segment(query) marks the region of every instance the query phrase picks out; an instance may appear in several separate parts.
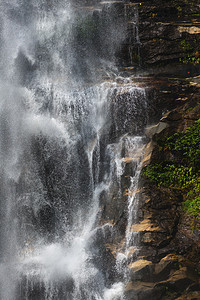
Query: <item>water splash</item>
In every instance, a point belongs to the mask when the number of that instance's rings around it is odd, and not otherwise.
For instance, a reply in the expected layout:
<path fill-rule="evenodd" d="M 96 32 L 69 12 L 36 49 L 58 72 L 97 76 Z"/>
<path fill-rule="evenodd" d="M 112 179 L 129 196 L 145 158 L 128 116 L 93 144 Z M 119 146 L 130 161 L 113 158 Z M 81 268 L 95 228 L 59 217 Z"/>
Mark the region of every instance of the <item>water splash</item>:
<path fill-rule="evenodd" d="M 123 300 L 124 286 L 109 269 L 115 270 L 112 256 L 106 253 L 105 246 L 107 235 L 112 235 L 112 225 L 99 223 L 101 193 L 106 193 L 112 199 L 112 188 L 117 186 L 119 198 L 121 191 L 121 179 L 126 163 L 122 158 L 122 151 L 127 152 L 124 158 L 131 156 L 134 161 L 141 150 L 139 137 L 131 137 L 141 131 L 146 121 L 140 121 L 146 106 L 144 90 L 134 86 L 130 79 L 113 79 L 117 72 L 114 55 L 124 37 L 124 24 L 122 15 L 117 26 L 114 22 L 114 10 L 111 2 L 92 12 L 85 9 L 80 10 L 67 0 L 56 0 L 53 6 L 48 0 L 40 1 L 10 1 L 3 0 L 1 4 L 0 19 L 2 26 L 0 37 L 2 44 L 0 51 L 0 86 L 1 90 L 0 103 L 0 178 L 1 182 L 0 197 L 0 236 L 1 240 L 0 253 L 0 299 L 5 300 L 53 299 L 82 300 Z M 131 213 L 131 197 L 129 203 Z M 139 177 L 135 175 L 135 182 Z M 131 227 L 131 216 L 129 222 Z"/>

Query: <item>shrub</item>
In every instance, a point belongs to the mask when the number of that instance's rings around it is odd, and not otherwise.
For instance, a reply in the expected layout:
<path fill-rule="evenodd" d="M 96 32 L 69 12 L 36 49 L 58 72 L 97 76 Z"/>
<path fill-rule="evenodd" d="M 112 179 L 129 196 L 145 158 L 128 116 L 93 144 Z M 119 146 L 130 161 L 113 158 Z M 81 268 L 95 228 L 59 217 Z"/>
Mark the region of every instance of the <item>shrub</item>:
<path fill-rule="evenodd" d="M 180 189 L 183 195 L 184 201 L 184 207 L 187 211 L 190 214 L 196 218 L 200 219 L 200 118 L 194 125 L 190 127 L 184 132 L 176 133 L 169 137 L 162 139 L 157 143 L 160 144 L 160 151 L 170 151 L 178 158 L 177 162 L 165 162 L 158 164 L 151 164 L 144 168 L 143 172 L 143 176 L 147 177 L 150 181 L 158 186 L 164 186 L 172 188 Z"/>

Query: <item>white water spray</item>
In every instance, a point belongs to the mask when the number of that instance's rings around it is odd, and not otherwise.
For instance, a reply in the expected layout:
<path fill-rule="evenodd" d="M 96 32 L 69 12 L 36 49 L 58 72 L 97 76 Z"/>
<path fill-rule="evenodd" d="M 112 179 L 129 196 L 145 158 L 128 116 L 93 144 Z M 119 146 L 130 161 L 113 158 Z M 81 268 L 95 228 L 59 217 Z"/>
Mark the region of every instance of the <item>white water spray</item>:
<path fill-rule="evenodd" d="M 144 90 L 133 86 L 130 80 L 120 79 L 124 82 L 119 84 L 111 78 L 117 70 L 114 60 L 115 49 L 123 38 L 124 33 L 123 24 L 115 26 L 109 12 L 112 7 L 112 2 L 104 7 L 105 16 L 101 24 L 106 24 L 105 28 L 98 28 L 95 15 L 103 11 L 101 3 L 93 14 L 85 9 L 74 8 L 69 0 L 57 0 L 53 4 L 48 1 L 12 1 L 2 0 L 0 16 L 2 27 L 0 34 L 1 45 L 0 54 L 0 86 L 1 90 L 0 103 L 0 178 L 1 182 L 0 195 L 0 254 L 0 299 L 5 300 L 54 300 L 123 300 L 124 284 L 117 279 L 117 275 L 110 274 L 105 262 L 105 242 L 101 236 L 106 240 L 106 230 L 112 232 L 112 225 L 99 225 L 100 199 L 103 191 L 112 197 L 112 190 L 117 180 L 119 198 L 121 194 L 120 179 L 124 169 L 126 157 L 136 161 L 142 149 L 141 137 L 133 137 L 141 128 L 141 123 L 131 120 L 129 116 L 140 114 L 146 107 Z M 132 198 L 129 199 L 128 233 L 131 225 L 133 212 Z M 132 180 L 131 190 L 136 189 L 138 178 L 137 170 Z M 120 110 L 124 105 L 122 95 L 126 95 L 126 108 L 121 115 Z M 101 78 L 112 75 L 107 82 Z M 110 39 L 108 28 L 115 36 Z M 127 155 L 122 157 L 123 147 Z M 131 131 L 125 136 L 126 130 Z"/>

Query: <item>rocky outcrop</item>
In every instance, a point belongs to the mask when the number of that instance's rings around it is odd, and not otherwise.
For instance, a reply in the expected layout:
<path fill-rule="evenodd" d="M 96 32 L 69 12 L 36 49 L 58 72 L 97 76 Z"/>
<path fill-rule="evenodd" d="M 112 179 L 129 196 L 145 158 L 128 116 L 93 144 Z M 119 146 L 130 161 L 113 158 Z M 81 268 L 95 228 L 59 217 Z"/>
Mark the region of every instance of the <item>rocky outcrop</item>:
<path fill-rule="evenodd" d="M 106 2 L 107 8 L 101 11 L 102 15 L 106 16 L 106 9 L 113 10 L 120 18 L 122 27 L 127 25 L 126 37 L 121 39 L 121 47 L 116 49 L 117 57 L 117 62 L 121 69 L 122 74 L 129 77 L 129 85 L 145 88 L 145 95 L 140 94 L 140 101 L 137 102 L 139 93 L 131 94 L 129 89 L 124 88 L 112 98 L 112 124 L 109 134 L 110 142 L 115 142 L 120 135 L 142 133 L 145 125 L 147 143 L 144 154 L 143 163 L 143 168 L 150 164 L 173 160 L 174 158 L 170 151 L 161 151 L 157 141 L 159 139 L 187 129 L 200 117 L 200 25 L 200 1 L 172 0 L 144 0 L 140 2 L 132 0 L 133 1 L 118 1 Z M 183 197 L 181 191 L 172 187 L 156 186 L 149 181 L 141 177 L 136 197 L 139 206 L 137 221 L 129 230 L 134 233 L 139 241 L 139 246 L 137 250 L 131 249 L 127 261 L 130 280 L 126 287 L 125 293 L 128 300 L 164 299 L 200 299 L 200 281 L 199 277 L 200 267 L 199 260 L 200 250 L 198 222 L 194 223 L 191 217 L 182 208 Z M 122 193 L 120 197 L 113 189 L 113 196 L 109 202 L 103 194 L 101 200 L 101 220 L 103 224 L 109 222 L 114 229 L 114 235 L 108 237 L 106 247 L 115 259 L 118 252 L 123 252 L 125 245 L 124 239 L 127 223 L 127 209 L 128 189 L 132 172 L 132 159 L 123 157 L 126 166 L 121 178 Z M 124 127 L 125 121 L 124 116 L 127 111 L 129 112 L 128 125 Z M 117 82 L 123 86 L 124 83 L 120 77 Z M 144 98 L 148 99 L 144 105 Z M 135 107 L 131 106 L 134 101 Z M 99 2 L 99 7 L 103 4 Z"/>
<path fill-rule="evenodd" d="M 130 283 L 127 286 L 127 295 L 128 299 L 133 299 L 133 295 L 139 299 L 200 299 L 200 279 L 199 274 L 200 268 L 199 257 L 200 253 L 199 232 L 199 222 L 188 215 L 182 206 L 182 196 L 181 191 L 172 187 L 157 186 L 145 179 L 141 177 L 140 187 L 140 215 L 139 222 L 132 226 L 133 231 L 140 232 L 140 244 L 141 246 L 136 263 L 140 264 L 139 276 L 138 273 L 138 267 L 134 267 L 134 262 L 130 267 L 138 284 Z M 143 160 L 143 168 L 149 164 L 158 163 L 177 159 L 169 156 L 173 154 L 166 151 L 161 151 L 157 141 L 176 132 L 184 131 L 196 121 L 200 118 L 199 98 L 200 100 L 199 77 L 187 79 L 191 86 L 195 86 L 195 90 L 190 95 L 186 97 L 181 106 L 170 111 L 165 114 L 156 125 L 147 128 L 146 133 L 150 140 L 147 145 Z"/>
<path fill-rule="evenodd" d="M 183 293 L 187 287 L 190 292 L 195 289 L 199 289 L 199 281 L 197 272 L 193 268 L 188 262 L 184 261 L 181 256 L 173 255 L 167 255 L 156 264 L 151 263 L 153 262 L 143 260 L 139 260 L 134 264 L 138 264 L 135 268 L 133 263 L 133 272 L 135 276 L 133 282 L 128 283 L 126 289 L 126 293 L 129 299 L 134 299 L 177 299 L 177 295 Z M 195 295 L 199 296 L 200 294 L 197 290 Z"/>
<path fill-rule="evenodd" d="M 134 83 L 146 89 L 148 116 L 146 120 L 146 129 L 147 143 L 143 160 L 143 168 L 150 164 L 174 160 L 172 153 L 160 150 L 157 139 L 169 136 L 176 132 L 184 131 L 200 117 L 200 80 L 199 76 L 200 70 L 199 66 L 200 60 L 200 16 L 199 12 L 200 2 L 179 0 L 173 1 L 145 1 L 139 3 L 135 1 L 126 1 L 126 17 L 128 21 L 128 34 L 118 54 L 120 64 L 123 68 L 123 72 L 132 78 Z M 182 206 L 183 198 L 181 191 L 172 187 L 156 186 L 141 176 L 139 189 L 137 193 L 137 201 L 139 202 L 138 219 L 132 226 L 130 230 L 135 233 L 140 243 L 136 253 L 131 253 L 128 257 L 129 282 L 125 288 L 126 299 L 151 300 L 164 299 L 200 299 L 200 265 L 199 260 L 200 250 L 198 221 L 194 220 L 184 211 Z M 123 233 L 126 228 L 122 225 L 127 223 L 126 208 L 126 199 L 122 197 L 118 204 L 118 222 L 123 229 L 119 240 L 114 240 L 107 245 L 114 255 L 124 247 Z M 117 99 L 124 104 L 123 110 L 127 108 L 128 103 L 126 103 L 127 95 L 123 94 Z M 122 108 L 118 105 L 119 111 L 115 112 L 119 121 Z M 130 126 L 130 134 L 134 132 L 134 128 Z M 125 176 L 132 176 L 128 172 Z M 130 115 L 134 118 L 134 112 Z"/>
<path fill-rule="evenodd" d="M 131 38 L 128 38 L 126 42 L 129 46 L 129 63 L 134 65 L 135 67 L 139 66 L 148 71 L 154 74 L 163 72 L 169 74 L 174 74 L 187 75 L 187 72 L 198 72 L 199 70 L 198 64 L 199 60 L 199 40 L 200 26 L 199 1 L 190 1 L 178 0 L 160 1 L 156 0 L 150 1 L 146 0 L 139 3 L 136 1 L 132 1 L 126 4 L 129 12 L 127 15 L 129 19 L 129 31 L 132 32 L 134 24 L 131 13 L 137 6 L 138 12 L 138 17 L 137 21 L 139 30 L 138 39 L 138 44 L 133 45 Z M 195 64 L 186 67 L 179 62 L 183 62 L 187 63 L 192 62 Z"/>

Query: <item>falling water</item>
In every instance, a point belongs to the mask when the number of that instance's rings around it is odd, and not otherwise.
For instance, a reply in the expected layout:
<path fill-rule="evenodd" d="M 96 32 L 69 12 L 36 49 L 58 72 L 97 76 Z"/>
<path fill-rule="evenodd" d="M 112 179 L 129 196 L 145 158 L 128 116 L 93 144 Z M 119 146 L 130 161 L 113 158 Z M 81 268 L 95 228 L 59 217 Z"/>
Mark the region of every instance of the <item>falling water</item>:
<path fill-rule="evenodd" d="M 141 134 L 146 118 L 143 113 L 146 107 L 144 90 L 133 86 L 131 80 L 121 78 L 122 85 L 115 80 L 117 72 L 115 53 L 123 41 L 125 32 L 124 15 L 120 16 L 116 25 L 114 21 L 116 17 L 110 2 L 104 4 L 93 1 L 97 6 L 93 7 L 81 6 L 80 1 L 58 0 L 52 2 L 47 0 L 15 0 L 11 1 L 3 0 L 0 5 L 0 38 L 1 42 L 0 53 L 0 163 L 1 167 L 0 176 L 0 299 L 5 300 L 41 299 L 94 300 L 116 300 L 123 299 L 123 282 L 117 279 L 115 267 L 111 272 L 105 268 L 103 246 L 99 240 L 99 233 L 112 232 L 112 226 L 108 224 L 100 225 L 99 218 L 99 200 L 102 193 L 112 194 L 112 190 L 117 187 L 120 196 L 120 177 L 123 173 L 126 156 L 131 156 L 133 161 L 138 161 L 138 156 L 143 144 Z M 132 175 L 131 190 L 136 187 L 138 179 L 138 171 Z M 131 227 L 133 207 L 130 199 L 129 210 L 128 227 Z M 123 95 L 127 97 L 124 105 Z M 123 156 L 123 147 L 127 153 Z"/>

